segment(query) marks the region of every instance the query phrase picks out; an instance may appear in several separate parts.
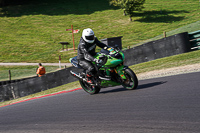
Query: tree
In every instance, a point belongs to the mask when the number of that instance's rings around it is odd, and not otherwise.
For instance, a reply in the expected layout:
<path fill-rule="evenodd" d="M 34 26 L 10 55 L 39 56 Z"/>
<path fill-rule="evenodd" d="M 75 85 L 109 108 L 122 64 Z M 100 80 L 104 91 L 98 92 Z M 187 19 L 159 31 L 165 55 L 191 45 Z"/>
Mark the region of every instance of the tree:
<path fill-rule="evenodd" d="M 119 8 L 123 9 L 124 13 L 124 15 L 129 15 L 130 19 L 131 22 L 132 20 L 132 18 L 134 14 L 134 11 L 140 11 L 144 8 L 143 3 L 144 5 L 145 0 L 110 0 L 110 4 L 116 6 L 121 7 Z"/>

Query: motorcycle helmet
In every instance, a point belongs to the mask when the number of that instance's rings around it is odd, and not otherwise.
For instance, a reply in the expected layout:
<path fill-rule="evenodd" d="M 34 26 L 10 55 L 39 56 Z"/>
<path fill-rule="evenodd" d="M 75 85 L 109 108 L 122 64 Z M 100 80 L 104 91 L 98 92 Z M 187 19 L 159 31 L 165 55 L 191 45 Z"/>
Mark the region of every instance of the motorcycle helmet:
<path fill-rule="evenodd" d="M 83 38 L 85 42 L 89 43 L 93 43 L 95 39 L 93 30 L 89 28 L 85 29 L 84 29 L 82 33 L 82 38 Z"/>

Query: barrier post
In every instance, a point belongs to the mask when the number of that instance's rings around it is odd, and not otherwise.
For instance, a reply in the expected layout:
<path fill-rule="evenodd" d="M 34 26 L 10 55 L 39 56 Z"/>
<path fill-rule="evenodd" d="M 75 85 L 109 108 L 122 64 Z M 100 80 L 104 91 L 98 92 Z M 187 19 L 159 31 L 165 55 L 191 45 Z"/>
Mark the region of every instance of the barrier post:
<path fill-rule="evenodd" d="M 11 83 L 11 71 L 9 69 L 9 80 Z"/>
<path fill-rule="evenodd" d="M 59 54 L 59 67 L 61 70 L 61 56 Z"/>
<path fill-rule="evenodd" d="M 164 38 L 166 38 L 166 31 L 164 31 L 163 34 L 164 34 Z"/>

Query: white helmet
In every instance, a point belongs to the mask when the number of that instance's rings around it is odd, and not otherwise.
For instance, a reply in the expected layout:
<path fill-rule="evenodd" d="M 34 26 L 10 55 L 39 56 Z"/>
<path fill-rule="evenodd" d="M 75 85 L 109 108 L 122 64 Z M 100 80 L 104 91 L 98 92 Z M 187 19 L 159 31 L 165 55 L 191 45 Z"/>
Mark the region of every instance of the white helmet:
<path fill-rule="evenodd" d="M 84 29 L 82 33 L 82 37 L 84 40 L 85 41 L 88 43 L 93 43 L 95 39 L 93 30 L 89 28 L 85 29 Z"/>

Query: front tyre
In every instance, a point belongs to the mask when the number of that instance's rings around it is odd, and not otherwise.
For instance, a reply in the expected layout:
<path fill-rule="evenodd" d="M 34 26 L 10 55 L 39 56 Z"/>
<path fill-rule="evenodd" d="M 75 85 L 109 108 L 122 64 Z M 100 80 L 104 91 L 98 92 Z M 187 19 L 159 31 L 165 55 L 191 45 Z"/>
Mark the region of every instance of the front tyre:
<path fill-rule="evenodd" d="M 99 93 L 99 92 L 101 88 L 97 86 L 92 86 L 86 82 L 82 80 L 79 80 L 79 82 L 83 89 L 88 93 L 92 95 L 92 94 L 96 94 Z"/>
<path fill-rule="evenodd" d="M 129 68 L 125 69 L 125 72 L 124 72 L 126 79 L 124 79 L 122 85 L 124 88 L 132 90 L 137 88 L 138 84 L 138 80 L 136 74 Z"/>

